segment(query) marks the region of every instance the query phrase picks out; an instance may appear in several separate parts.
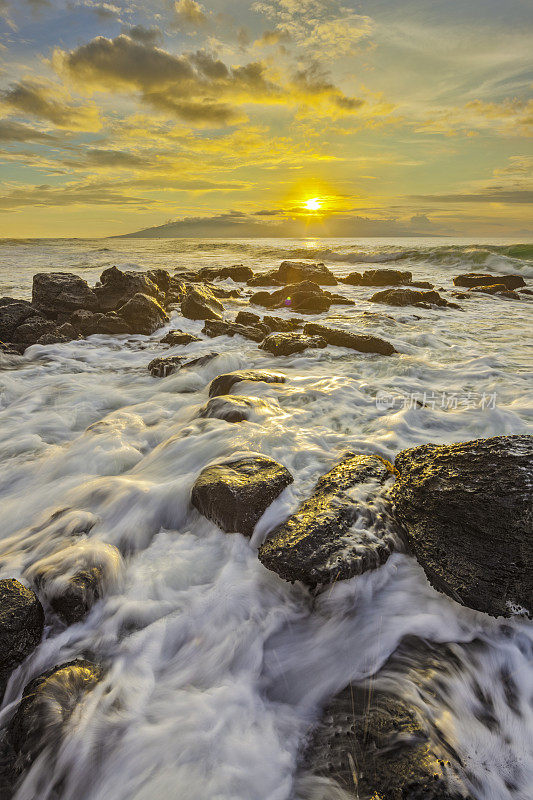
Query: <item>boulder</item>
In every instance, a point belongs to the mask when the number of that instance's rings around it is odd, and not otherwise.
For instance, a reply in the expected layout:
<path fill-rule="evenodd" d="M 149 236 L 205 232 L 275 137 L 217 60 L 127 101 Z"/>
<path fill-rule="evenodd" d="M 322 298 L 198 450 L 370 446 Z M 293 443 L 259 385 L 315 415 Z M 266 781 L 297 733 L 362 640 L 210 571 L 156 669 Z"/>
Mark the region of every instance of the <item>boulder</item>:
<path fill-rule="evenodd" d="M 192 319 L 200 319 L 202 320 L 215 319 L 221 320 L 224 307 L 217 299 L 209 289 L 204 286 L 200 285 L 193 286 L 189 285 L 181 302 L 181 312 L 183 316 Z"/>
<path fill-rule="evenodd" d="M 18 326 L 12 335 L 12 341 L 18 345 L 23 350 L 27 347 L 37 343 L 43 336 L 50 335 L 57 335 L 57 327 L 56 323 L 41 316 L 34 316 L 29 318 L 22 324 Z"/>
<path fill-rule="evenodd" d="M 252 287 L 259 286 L 269 286 L 282 285 L 283 281 L 278 277 L 278 270 L 271 270 L 271 271 L 264 273 L 257 274 L 252 278 L 247 281 L 247 285 Z"/>
<path fill-rule="evenodd" d="M 227 336 L 231 337 L 238 335 L 250 340 L 257 342 L 261 342 L 268 331 L 258 326 L 247 326 L 239 324 L 235 322 L 229 322 L 221 320 L 206 320 L 202 333 L 211 338 L 222 336 Z"/>
<path fill-rule="evenodd" d="M 78 333 L 72 324 L 67 322 L 57 327 L 57 334 L 64 337 L 68 340 L 73 340 L 78 338 Z"/>
<path fill-rule="evenodd" d="M 0 703 L 4 694 L 6 683 L 12 671 L 37 647 L 41 640 L 44 627 L 44 614 L 42 606 L 35 593 L 14 579 L 2 579 L 0 583 Z"/>
<path fill-rule="evenodd" d="M 16 711 L 8 725 L 6 733 L 7 744 L 12 757 L 10 767 L 14 784 L 44 750 L 48 750 L 47 761 L 52 775 L 54 755 L 66 731 L 70 718 L 87 693 L 93 689 L 103 676 L 103 669 L 99 665 L 80 659 L 53 668 L 41 674 L 26 686 Z"/>
<path fill-rule="evenodd" d="M 132 332 L 130 323 L 114 312 L 109 312 L 106 314 L 98 315 L 98 319 L 96 321 L 96 334 L 120 335 Z"/>
<path fill-rule="evenodd" d="M 246 311 L 239 311 L 234 321 L 238 324 L 246 326 L 253 326 L 257 324 L 261 321 L 260 316 L 252 312 Z"/>
<path fill-rule="evenodd" d="M 153 298 L 159 301 L 163 298 L 157 285 L 145 275 L 139 272 L 129 271 L 124 272 L 113 266 L 103 271 L 100 277 L 100 281 L 96 285 L 93 290 L 98 300 L 98 310 L 104 312 L 117 310 L 137 294 L 142 294 Z"/>
<path fill-rule="evenodd" d="M 329 298 L 331 305 L 340 305 L 353 306 L 357 305 L 355 301 L 344 296 L 336 293 L 325 292 L 326 296 Z"/>
<path fill-rule="evenodd" d="M 57 318 L 58 314 L 74 311 L 78 309 L 96 310 L 98 306 L 98 300 L 95 293 L 81 277 L 71 273 L 55 272 L 51 273 L 38 273 L 33 276 L 32 301 L 34 307 L 52 319 Z"/>
<path fill-rule="evenodd" d="M 525 281 L 522 276 L 517 274 L 503 275 L 498 275 L 478 273 L 464 273 L 453 278 L 453 282 L 455 286 L 466 287 L 471 287 L 487 285 L 502 284 L 508 289 L 514 289 L 522 287 L 526 285 Z"/>
<path fill-rule="evenodd" d="M 97 333 L 98 322 L 104 315 L 100 313 L 96 313 L 86 310 L 77 310 L 70 316 L 70 322 L 79 334 L 85 337 Z"/>
<path fill-rule="evenodd" d="M 426 281 L 411 281 L 409 282 L 409 286 L 421 289 L 430 290 L 434 288 L 434 284 Z M 446 291 L 442 287 L 438 291 Z"/>
<path fill-rule="evenodd" d="M 191 501 L 198 511 L 226 532 L 238 532 L 251 537 L 256 524 L 264 512 L 283 489 L 293 482 L 293 477 L 285 467 L 270 458 L 259 456 L 250 456 L 207 467 L 201 472 L 192 489 Z"/>
<path fill-rule="evenodd" d="M 260 346 L 260 348 L 276 356 L 285 356 L 303 352 L 308 349 L 321 349 L 327 347 L 327 342 L 319 336 L 310 336 L 298 333 L 273 333 L 266 337 Z"/>
<path fill-rule="evenodd" d="M 236 282 L 245 282 L 253 278 L 254 274 L 251 268 L 243 265 L 231 265 L 233 266 L 211 267 L 205 267 L 199 270 L 198 275 L 201 280 L 206 280 L 211 281 L 217 279 L 225 279 L 230 278 Z"/>
<path fill-rule="evenodd" d="M 294 332 L 296 328 L 300 326 L 303 320 L 296 318 L 286 319 L 281 317 L 265 315 L 262 320 L 264 325 L 268 327 L 269 331 L 274 332 L 286 333 L 289 332 Z"/>
<path fill-rule="evenodd" d="M 468 290 L 470 292 L 475 292 L 493 295 L 497 295 L 500 297 L 505 297 L 509 299 L 514 299 L 521 300 L 520 295 L 516 291 L 507 289 L 504 284 L 496 284 L 492 285 L 485 285 L 477 287 L 473 287 Z"/>
<path fill-rule="evenodd" d="M 160 343 L 167 344 L 171 346 L 180 345 L 186 345 L 197 341 L 201 341 L 201 338 L 189 333 L 184 332 L 177 329 L 175 329 L 168 332 L 160 341 Z"/>
<path fill-rule="evenodd" d="M 81 570 L 72 576 L 61 590 L 51 595 L 49 601 L 52 608 L 62 621 L 69 625 L 77 623 L 84 619 L 92 607 L 103 594 L 104 574 L 102 568 L 98 566 L 94 566 Z"/>
<path fill-rule="evenodd" d="M 388 289 L 375 293 L 369 301 L 383 303 L 395 306 L 420 305 L 418 304 L 445 306 L 455 304 L 450 304 L 435 291 L 421 291 L 408 288 L 401 288 L 397 289 Z"/>
<path fill-rule="evenodd" d="M 235 299 L 242 297 L 242 292 L 238 289 L 230 289 L 215 285 L 210 283 L 205 285 L 212 293 L 215 297 L 224 299 L 231 298 Z"/>
<path fill-rule="evenodd" d="M 135 295 L 119 309 L 118 314 L 128 323 L 130 333 L 149 335 L 166 323 L 170 319 L 160 304 L 154 298 L 140 293 Z"/>
<path fill-rule="evenodd" d="M 394 269 L 384 268 L 376 269 L 366 270 L 361 274 L 357 272 L 353 272 L 340 280 L 345 283 L 352 285 L 373 286 L 388 286 L 410 284 L 413 274 L 409 271 L 402 271 Z"/>
<path fill-rule="evenodd" d="M 346 276 L 339 278 L 340 282 L 350 285 L 361 285 L 362 279 L 362 274 L 354 271 L 350 273 Z"/>
<path fill-rule="evenodd" d="M 533 519 L 531 499 L 533 464 L 533 436 L 517 435 L 474 440 L 450 445 L 427 444 L 399 453 L 395 462 L 398 478 L 391 491 L 396 517 L 405 529 L 408 544 L 434 587 L 462 604 L 495 616 L 508 616 L 518 609 L 524 609 L 531 616 L 533 612 Z"/>
<path fill-rule="evenodd" d="M 171 277 L 169 272 L 161 268 L 156 268 L 147 271 L 146 278 L 153 282 L 161 292 L 166 293 L 171 289 Z"/>
<path fill-rule="evenodd" d="M 305 281 L 300 283 L 290 285 L 271 293 L 264 291 L 257 292 L 250 298 L 250 302 L 267 308 L 284 307 L 292 311 L 298 311 L 302 313 L 321 313 L 328 310 L 332 303 L 330 296 L 322 290 L 318 284 L 312 281 Z"/>
<path fill-rule="evenodd" d="M 0 298 L 0 340 L 7 342 L 14 341 L 14 336 L 16 329 L 30 318 L 42 317 L 29 302 L 8 297 Z"/>
<path fill-rule="evenodd" d="M 291 582 L 298 580 L 312 588 L 349 578 L 380 566 L 387 560 L 394 546 L 393 532 L 381 528 L 381 516 L 368 498 L 376 495 L 382 484 L 393 475 L 393 467 L 381 457 L 348 453 L 332 470 L 320 478 L 311 496 L 301 504 L 297 511 L 271 532 L 259 551 L 259 558 L 264 566 Z M 366 525 L 350 530 L 361 516 Z M 348 492 L 358 485 L 357 500 Z"/>
<path fill-rule="evenodd" d="M 329 344 L 334 346 L 350 348 L 360 352 L 373 353 L 377 353 L 383 355 L 390 355 L 397 352 L 392 344 L 378 337 L 361 334 L 357 334 L 315 323 L 307 323 L 304 327 L 304 333 L 309 335 L 322 337 Z"/>
<path fill-rule="evenodd" d="M 267 404 L 259 398 L 234 395 L 220 396 L 211 398 L 200 410 L 198 416 L 201 418 L 214 418 L 224 420 L 231 423 L 236 423 L 248 420 L 258 411 L 267 408 Z"/>
<path fill-rule="evenodd" d="M 164 378 L 184 368 L 196 366 L 201 366 L 208 363 L 218 355 L 217 353 L 207 353 L 189 360 L 184 356 L 177 356 L 159 357 L 152 360 L 148 365 L 148 370 L 153 377 Z"/>
<path fill-rule="evenodd" d="M 214 397 L 222 395 L 227 395 L 235 384 L 244 381 L 272 383 L 284 383 L 286 379 L 284 375 L 277 373 L 255 370 L 243 370 L 220 375 L 211 382 L 209 389 L 209 397 Z"/>
<path fill-rule="evenodd" d="M 306 281 L 312 281 L 320 285 L 326 285 L 333 286 L 337 285 L 337 280 L 331 271 L 322 263 L 313 263 L 290 261 L 283 261 L 277 271 L 277 279 L 286 285 Z"/>

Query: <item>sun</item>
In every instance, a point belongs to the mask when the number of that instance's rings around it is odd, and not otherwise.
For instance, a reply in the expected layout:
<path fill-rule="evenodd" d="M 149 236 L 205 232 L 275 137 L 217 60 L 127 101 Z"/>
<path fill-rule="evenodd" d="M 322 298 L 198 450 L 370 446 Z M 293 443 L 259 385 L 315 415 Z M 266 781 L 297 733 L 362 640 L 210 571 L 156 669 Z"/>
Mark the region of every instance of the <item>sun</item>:
<path fill-rule="evenodd" d="M 322 207 L 322 202 L 319 198 L 311 198 L 305 201 L 303 205 L 307 210 L 312 211 L 319 211 Z"/>

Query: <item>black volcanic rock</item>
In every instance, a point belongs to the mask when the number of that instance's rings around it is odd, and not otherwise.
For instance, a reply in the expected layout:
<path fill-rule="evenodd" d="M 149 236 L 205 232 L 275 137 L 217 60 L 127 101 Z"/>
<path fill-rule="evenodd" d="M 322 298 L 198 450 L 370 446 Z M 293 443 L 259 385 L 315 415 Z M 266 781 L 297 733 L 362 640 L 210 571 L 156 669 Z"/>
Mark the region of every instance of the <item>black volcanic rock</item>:
<path fill-rule="evenodd" d="M 384 355 L 390 355 L 397 352 L 392 344 L 378 337 L 362 334 L 355 334 L 348 331 L 333 328 L 317 323 L 307 323 L 304 327 L 304 333 L 309 335 L 322 337 L 329 344 L 334 346 L 350 348 L 361 352 L 372 353 L 376 353 Z"/>
<path fill-rule="evenodd" d="M 181 312 L 183 316 L 192 319 L 199 319 L 203 320 L 214 319 L 222 320 L 223 306 L 210 290 L 199 283 L 198 285 L 188 285 L 184 296 L 181 302 Z"/>
<path fill-rule="evenodd" d="M 267 331 L 261 327 L 255 326 L 248 326 L 222 320 L 206 320 L 202 333 L 211 338 L 213 338 L 225 335 L 231 337 L 238 335 L 250 340 L 257 342 L 261 342 L 266 335 Z"/>
<path fill-rule="evenodd" d="M 259 398 L 253 397 L 247 397 L 236 395 L 230 395 L 226 396 L 219 396 L 211 398 L 206 405 L 201 408 L 198 415 L 201 418 L 212 418 L 224 420 L 231 423 L 236 423 L 248 420 L 253 416 L 255 412 L 267 407 L 267 404 Z"/>
<path fill-rule="evenodd" d="M 509 616 L 516 607 L 525 608 L 531 617 L 533 613 L 533 437 L 525 435 L 495 437 L 448 445 L 428 444 L 400 452 L 395 462 L 398 478 L 391 491 L 396 516 L 405 529 L 409 546 L 426 573 L 431 584 L 463 605 L 497 616 Z"/>
<path fill-rule="evenodd" d="M 453 278 L 453 282 L 455 286 L 466 287 L 471 287 L 498 284 L 503 284 L 508 289 L 514 289 L 522 287 L 526 285 L 525 281 L 521 275 L 514 274 L 508 275 L 500 275 L 477 273 L 464 273 Z"/>
<path fill-rule="evenodd" d="M 311 263 L 291 261 L 283 261 L 277 271 L 277 278 L 285 284 L 292 284 L 304 281 L 312 281 L 320 285 L 326 285 L 333 286 L 337 285 L 337 280 L 331 271 L 322 263 Z"/>
<path fill-rule="evenodd" d="M 272 459 L 256 455 L 209 466 L 201 472 L 192 489 L 191 500 L 199 512 L 219 526 L 224 532 L 238 532 L 251 537 L 256 524 L 266 509 L 287 485 L 293 482 L 293 477 L 287 469 Z"/>
<path fill-rule="evenodd" d="M 117 310 L 138 293 L 155 299 L 159 301 L 163 299 L 158 286 L 143 273 L 130 271 L 123 272 L 114 266 L 103 271 L 100 277 L 100 281 L 96 285 L 93 290 L 98 300 L 98 310 L 104 312 Z"/>
<path fill-rule="evenodd" d="M 118 310 L 118 314 L 127 322 L 131 333 L 150 335 L 168 321 L 169 317 L 159 303 L 152 297 L 140 293 L 134 295 L 127 303 Z"/>
<path fill-rule="evenodd" d="M 298 580 L 309 586 L 314 587 L 349 578 L 378 567 L 386 561 L 393 549 L 394 541 L 392 532 L 378 530 L 377 525 L 380 521 L 372 504 L 363 499 L 376 494 L 381 486 L 392 474 L 392 466 L 378 456 L 357 455 L 348 452 L 332 470 L 320 478 L 311 497 L 304 501 L 295 513 L 271 532 L 259 551 L 259 558 L 265 567 L 279 574 L 283 579 L 293 582 Z M 357 501 L 348 493 L 353 487 L 368 483 L 368 488 L 358 487 L 362 499 Z M 364 528 L 350 529 L 362 514 L 367 523 Z"/>
<path fill-rule="evenodd" d="M 273 333 L 266 337 L 260 346 L 260 348 L 276 356 L 285 356 L 303 352 L 308 349 L 321 349 L 327 347 L 327 342 L 319 336 L 311 336 L 298 333 Z"/>
<path fill-rule="evenodd" d="M 14 579 L 1 579 L 0 584 L 0 703 L 3 696 L 7 681 L 11 673 L 37 646 L 41 642 L 44 626 L 44 614 L 42 606 L 35 593 Z"/>
<path fill-rule="evenodd" d="M 220 375 L 211 382 L 209 389 L 209 397 L 214 397 L 228 394 L 233 386 L 237 383 L 245 381 L 272 383 L 284 383 L 286 379 L 284 375 L 278 373 L 256 370 L 242 370 Z"/>
<path fill-rule="evenodd" d="M 32 303 L 35 308 L 54 320 L 60 314 L 73 312 L 78 309 L 96 310 L 98 306 L 98 300 L 95 293 L 81 277 L 71 273 L 55 272 L 51 273 L 38 273 L 33 276 Z"/>
<path fill-rule="evenodd" d="M 201 341 L 200 337 L 182 331 L 177 329 L 175 329 L 168 332 L 160 341 L 160 343 L 167 344 L 171 346 L 180 345 L 186 345 L 197 341 Z"/>

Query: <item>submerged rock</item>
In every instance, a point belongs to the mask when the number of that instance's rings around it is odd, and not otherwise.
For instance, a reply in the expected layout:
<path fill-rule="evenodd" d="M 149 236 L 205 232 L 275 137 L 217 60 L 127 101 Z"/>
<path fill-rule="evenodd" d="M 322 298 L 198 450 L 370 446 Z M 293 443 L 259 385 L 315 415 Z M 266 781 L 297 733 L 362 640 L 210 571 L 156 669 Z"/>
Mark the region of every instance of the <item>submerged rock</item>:
<path fill-rule="evenodd" d="M 149 362 L 148 366 L 148 370 L 153 377 L 164 378 L 174 373 L 183 368 L 195 366 L 201 366 L 207 363 L 216 357 L 218 353 L 207 353 L 189 360 L 186 356 L 176 356 L 158 357 Z"/>
<path fill-rule="evenodd" d="M 180 345 L 185 345 L 197 341 L 201 341 L 200 337 L 198 337 L 192 334 L 184 332 L 178 329 L 175 329 L 168 332 L 160 341 L 160 343 L 167 344 L 171 346 Z"/>
<path fill-rule="evenodd" d="M 222 320 L 223 306 L 206 286 L 198 285 L 189 285 L 181 302 L 181 312 L 183 316 L 192 319 L 199 319 L 203 320 L 214 319 Z"/>
<path fill-rule="evenodd" d="M 33 276 L 32 303 L 35 308 L 54 319 L 60 314 L 72 312 L 78 309 L 96 310 L 98 306 L 98 299 L 95 293 L 82 278 L 72 273 L 59 272 L 51 273 L 38 273 Z"/>
<path fill-rule="evenodd" d="M 254 326 L 247 326 L 239 324 L 235 322 L 229 322 L 221 320 L 206 320 L 202 333 L 212 338 L 226 335 L 230 337 L 237 335 L 256 342 L 260 342 L 265 338 L 266 331 L 260 327 Z"/>
<path fill-rule="evenodd" d="M 266 337 L 259 348 L 278 356 L 285 356 L 303 352 L 308 349 L 322 349 L 327 346 L 327 342 L 320 336 L 311 336 L 298 333 L 273 333 Z"/>
<path fill-rule="evenodd" d="M 272 383 L 284 383 L 286 379 L 284 375 L 278 373 L 256 370 L 242 370 L 224 374 L 217 377 L 211 382 L 209 390 L 209 397 L 229 394 L 232 387 L 239 382 L 246 381 Z"/>
<path fill-rule="evenodd" d="M 464 273 L 453 278 L 453 282 L 455 286 L 466 287 L 471 287 L 498 284 L 503 284 L 506 289 L 514 289 L 522 287 L 526 285 L 525 281 L 522 276 L 517 274 L 503 275 L 499 275 L 479 273 Z"/>
<path fill-rule="evenodd" d="M 234 423 L 242 422 L 251 418 L 255 412 L 267 407 L 267 404 L 259 398 L 234 395 L 220 396 L 211 398 L 206 405 L 201 408 L 198 415 L 201 418 L 215 418 Z"/>
<path fill-rule="evenodd" d="M 119 314 L 128 324 L 130 333 L 150 335 L 168 321 L 169 317 L 159 303 L 152 297 L 140 293 L 134 295 L 128 302 L 119 309 Z"/>
<path fill-rule="evenodd" d="M 42 606 L 35 593 L 14 579 L 2 579 L 0 583 L 0 703 L 3 696 L 8 678 L 11 673 L 37 646 L 41 642 L 44 626 L 44 614 Z"/>
<path fill-rule="evenodd" d="M 304 333 L 311 335 L 322 337 L 327 343 L 334 346 L 350 348 L 361 352 L 372 353 L 376 353 L 384 355 L 390 355 L 397 352 L 392 344 L 378 337 L 362 334 L 355 334 L 351 332 L 329 327 L 318 323 L 307 323 L 304 327 Z"/>
<path fill-rule="evenodd" d="M 398 478 L 391 491 L 397 517 L 406 530 L 408 544 L 434 587 L 464 605 L 497 616 L 508 616 L 521 607 L 533 615 L 533 516 L 531 500 L 533 485 L 533 437 L 524 435 L 480 439 L 452 445 L 424 445 L 399 453 L 395 462 Z"/>
<path fill-rule="evenodd" d="M 266 509 L 281 492 L 285 488 L 293 481 L 293 477 L 286 468 L 272 459 L 261 456 L 251 456 L 210 466 L 201 472 L 192 489 L 191 500 L 199 512 L 219 526 L 224 532 L 238 532 L 251 537 L 256 524 Z"/>
<path fill-rule="evenodd" d="M 295 513 L 271 532 L 259 551 L 259 560 L 269 569 L 279 574 L 283 579 L 293 582 L 298 580 L 311 587 L 327 584 L 337 580 L 346 579 L 378 567 L 386 561 L 392 551 L 394 542 L 392 534 L 376 530 L 375 522 L 379 520 L 379 514 L 368 500 L 393 473 L 392 465 L 377 456 L 357 455 L 348 452 L 332 470 L 320 478 L 310 498 L 304 501 Z M 361 515 L 369 523 L 363 528 L 349 531 Z M 348 493 L 356 486 L 370 482 L 370 487 L 358 487 L 358 500 Z"/>
<path fill-rule="evenodd" d="M 62 621 L 69 625 L 77 623 L 84 619 L 92 607 L 103 594 L 104 574 L 101 567 L 95 566 L 81 570 L 71 577 L 61 591 L 53 594 L 50 598 L 50 604 L 52 608 Z"/>

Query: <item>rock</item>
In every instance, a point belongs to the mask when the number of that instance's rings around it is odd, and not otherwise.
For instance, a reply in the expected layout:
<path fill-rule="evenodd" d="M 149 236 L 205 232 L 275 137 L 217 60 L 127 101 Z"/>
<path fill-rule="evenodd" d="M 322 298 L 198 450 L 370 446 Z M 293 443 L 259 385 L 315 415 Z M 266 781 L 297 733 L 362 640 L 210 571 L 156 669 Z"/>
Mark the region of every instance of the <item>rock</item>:
<path fill-rule="evenodd" d="M 211 281 L 217 279 L 225 279 L 230 278 L 236 282 L 247 282 L 255 276 L 251 268 L 243 265 L 232 265 L 234 266 L 213 267 L 215 268 L 205 267 L 199 270 L 198 274 L 201 280 L 206 280 Z"/>
<path fill-rule="evenodd" d="M 331 271 L 322 263 L 311 263 L 291 261 L 283 261 L 280 266 L 277 272 L 277 278 L 285 284 L 289 284 L 298 283 L 304 281 L 312 281 L 320 285 L 326 285 L 333 286 L 337 285 L 337 280 Z"/>
<path fill-rule="evenodd" d="M 57 330 L 51 333 L 44 334 L 34 343 L 40 345 L 50 345 L 60 343 L 66 343 L 72 340 L 69 337 L 58 334 Z"/>
<path fill-rule="evenodd" d="M 77 623 L 84 619 L 92 607 L 102 595 L 104 578 L 102 568 L 96 565 L 85 570 L 81 570 L 71 577 L 61 591 L 50 597 L 50 604 L 52 608 L 62 621 L 69 625 Z"/>
<path fill-rule="evenodd" d="M 526 609 L 531 617 L 533 610 L 533 524 L 531 499 L 533 464 L 533 436 L 519 435 L 496 437 L 449 445 L 427 444 L 399 453 L 395 462 L 398 478 L 391 491 L 397 517 L 406 530 L 408 544 L 434 587 L 462 604 L 495 616 L 508 616 L 518 607 Z"/>
<path fill-rule="evenodd" d="M 189 333 L 184 332 L 178 329 L 175 329 L 168 332 L 160 341 L 160 343 L 167 344 L 171 346 L 180 345 L 186 345 L 197 341 L 201 341 L 201 338 Z"/>
<path fill-rule="evenodd" d="M 215 297 L 224 299 L 229 298 L 233 298 L 233 299 L 242 297 L 242 292 L 238 289 L 231 289 L 225 288 L 211 284 L 205 284 Z"/>
<path fill-rule="evenodd" d="M 21 325 L 25 323 L 27 319 L 34 317 L 43 317 L 29 302 L 8 297 L 4 297 L 0 299 L 0 340 L 6 342 L 10 342 L 14 341 L 15 330 Z"/>
<path fill-rule="evenodd" d="M 517 274 L 505 275 L 498 275 L 478 273 L 466 273 L 456 276 L 453 280 L 454 286 L 469 287 L 498 284 L 504 284 L 507 289 L 514 289 L 526 286 L 525 281 L 522 276 Z"/>
<path fill-rule="evenodd" d="M 234 321 L 238 324 L 246 326 L 253 326 L 257 324 L 261 321 L 260 316 L 252 312 L 244 311 L 239 311 Z"/>
<path fill-rule="evenodd" d="M 57 335 L 57 328 L 56 323 L 41 316 L 35 316 L 29 318 L 22 324 L 18 326 L 12 335 L 13 342 L 21 346 L 22 350 L 34 344 L 38 343 L 41 338 L 47 335 Z"/>
<path fill-rule="evenodd" d="M 431 741 L 427 729 L 414 709 L 404 699 L 375 687 L 372 680 L 363 685 L 351 684 L 333 698 L 324 711 L 321 721 L 314 732 L 305 754 L 305 765 L 316 775 L 334 780 L 351 797 L 378 800 L 459 800 L 466 797 L 463 789 L 449 789 L 449 776 L 456 778 L 444 747 Z"/>
<path fill-rule="evenodd" d="M 148 271 L 147 270 L 146 277 L 154 283 L 161 292 L 166 293 L 171 289 L 171 277 L 169 272 L 161 268 L 156 268 Z"/>
<path fill-rule="evenodd" d="M 58 335 L 64 337 L 68 340 L 73 340 L 78 338 L 78 333 L 72 324 L 68 323 L 61 324 L 63 325 L 58 326 L 57 331 Z"/>
<path fill-rule="evenodd" d="M 262 320 L 264 325 L 266 325 L 271 332 L 278 332 L 283 333 L 292 332 L 301 325 L 302 321 L 303 320 L 295 318 L 287 319 L 281 317 L 265 315 Z"/>
<path fill-rule="evenodd" d="M 54 319 L 61 313 L 72 312 L 78 309 L 96 310 L 98 306 L 98 300 L 95 293 L 81 277 L 71 273 L 54 272 L 52 273 L 38 273 L 33 276 L 32 303 L 37 310 Z"/>
<path fill-rule="evenodd" d="M 330 345 L 341 347 L 345 347 L 356 350 L 360 352 L 375 353 L 383 355 L 390 355 L 397 352 L 391 343 L 378 337 L 361 334 L 355 334 L 348 331 L 333 328 L 316 323 L 307 323 L 304 327 L 304 333 L 314 336 L 320 336 Z"/>
<path fill-rule="evenodd" d="M 426 281 L 411 281 L 409 282 L 409 286 L 418 288 L 423 289 L 430 290 L 434 288 L 434 284 Z M 440 288 L 439 291 L 446 291 L 442 288 Z"/>
<path fill-rule="evenodd" d="M 286 379 L 284 375 L 271 372 L 251 370 L 246 371 L 246 370 L 223 374 L 215 378 L 211 383 L 209 389 L 209 397 L 214 397 L 228 394 L 233 386 L 237 383 L 245 381 L 272 383 L 284 383 Z"/>
<path fill-rule="evenodd" d="M 79 334 L 80 333 L 83 337 L 96 334 L 98 322 L 104 315 L 100 313 L 96 313 L 86 310 L 77 310 L 70 316 L 70 322 Z"/>
<path fill-rule="evenodd" d="M 142 294 L 160 301 L 162 296 L 158 286 L 144 274 L 132 271 L 123 272 L 114 266 L 103 271 L 100 277 L 100 282 L 96 284 L 93 290 L 98 299 L 98 309 L 103 312 L 114 311 L 120 308 L 137 294 Z"/>
<path fill-rule="evenodd" d="M 374 286 L 387 286 L 409 284 L 412 278 L 412 273 L 408 271 L 401 271 L 394 269 L 383 268 L 379 269 L 366 270 L 362 275 L 356 272 L 351 273 L 343 279 L 343 282 L 353 285 Z"/>
<path fill-rule="evenodd" d="M 455 304 L 450 304 L 435 291 L 422 291 L 405 288 L 399 289 L 389 289 L 375 293 L 370 299 L 370 301 L 384 303 L 395 306 L 417 305 L 420 303 L 431 305 L 446 306 Z"/>
<path fill-rule="evenodd" d="M 12 356 L 13 355 L 18 356 L 19 354 L 18 350 L 13 346 L 1 341 L 0 342 L 0 354 Z"/>
<path fill-rule="evenodd" d="M 485 285 L 477 287 L 473 287 L 469 289 L 469 292 L 477 292 L 506 297 L 510 299 L 515 299 L 520 300 L 521 298 L 519 294 L 513 290 L 508 290 L 504 284 L 496 284 L 492 285 Z"/>
<path fill-rule="evenodd" d="M 302 352 L 308 348 L 319 349 L 327 347 L 327 342 L 319 336 L 309 336 L 298 333 L 273 333 L 266 337 L 259 348 L 278 356 L 285 356 Z"/>
<path fill-rule="evenodd" d="M 152 297 L 140 293 L 134 295 L 128 302 L 119 309 L 118 313 L 128 324 L 130 333 L 149 335 L 159 328 L 168 321 L 169 317 L 159 303 Z"/>
<path fill-rule="evenodd" d="M 298 580 L 313 588 L 339 580 L 346 579 L 378 567 L 386 561 L 393 549 L 394 541 L 392 533 L 380 530 L 379 516 L 374 520 L 375 508 L 364 500 L 378 491 L 380 485 L 392 476 L 393 467 L 378 456 L 357 455 L 348 452 L 332 470 L 320 478 L 310 498 L 304 501 L 293 515 L 271 532 L 259 551 L 259 558 L 264 566 L 291 582 Z M 362 501 L 353 499 L 347 491 L 358 485 L 369 483 L 368 487 L 358 486 L 358 495 Z M 354 530 L 350 530 L 361 515 L 367 524 Z"/>
<path fill-rule="evenodd" d="M 250 298 L 250 302 L 267 308 L 284 307 L 292 311 L 298 311 L 302 313 L 321 313 L 328 310 L 332 302 L 328 294 L 323 291 L 317 283 L 309 281 L 287 286 L 272 293 L 261 291 L 256 293 Z"/>
<path fill-rule="evenodd" d="M 525 288 L 520 290 L 519 294 L 523 294 L 531 296 L 533 296 L 533 290 Z"/>
<path fill-rule="evenodd" d="M 130 324 L 123 318 L 119 316 L 114 312 L 109 312 L 106 314 L 98 315 L 98 319 L 96 321 L 96 334 L 120 335 L 132 332 Z"/>
<path fill-rule="evenodd" d="M 201 408 L 198 415 L 201 418 L 214 418 L 224 420 L 231 423 L 236 423 L 248 420 L 258 411 L 267 408 L 267 404 L 259 398 L 234 395 L 220 396 L 211 398 L 206 405 Z"/>
<path fill-rule="evenodd" d="M 14 579 L 2 579 L 0 583 L 0 703 L 4 694 L 6 683 L 12 671 L 23 662 L 26 657 L 37 647 L 41 640 L 44 627 L 44 614 L 42 606 L 35 593 Z"/>
<path fill-rule="evenodd" d="M 261 342 L 265 337 L 266 331 L 259 327 L 246 326 L 233 322 L 228 322 L 221 320 L 206 320 L 202 333 L 211 338 L 213 338 L 225 335 L 231 337 L 238 335 L 250 340 L 257 342 Z"/>
<path fill-rule="evenodd" d="M 293 477 L 287 469 L 272 459 L 261 456 L 251 456 L 210 466 L 201 472 L 192 489 L 191 501 L 198 511 L 226 532 L 238 532 L 251 537 L 256 524 L 266 509 L 281 492 L 285 488 L 293 481 Z"/>
<path fill-rule="evenodd" d="M 49 750 L 47 760 L 52 774 L 54 755 L 66 731 L 70 718 L 87 693 L 93 689 L 103 676 L 103 670 L 99 665 L 80 659 L 53 668 L 41 674 L 26 686 L 17 709 L 7 728 L 6 737 L 13 759 L 11 767 L 14 781 L 22 775 L 45 749 Z"/>
<path fill-rule="evenodd" d="M 202 366 L 216 357 L 218 353 L 207 353 L 201 356 L 187 360 L 185 356 L 177 356 L 159 357 L 152 360 L 148 365 L 148 369 L 153 377 L 163 378 L 174 373 L 179 370 L 189 367 L 198 366 Z"/>
<path fill-rule="evenodd" d="M 282 285 L 283 281 L 279 279 L 278 274 L 278 270 L 271 270 L 270 272 L 257 274 L 252 278 L 247 281 L 247 285 L 252 287 L 257 286 L 269 286 Z"/>
<path fill-rule="evenodd" d="M 181 312 L 183 316 L 192 319 L 203 319 L 201 320 L 215 319 L 222 320 L 222 315 L 224 308 L 209 289 L 200 285 L 195 286 L 189 285 L 183 298 L 181 304 Z"/>
<path fill-rule="evenodd" d="M 326 292 L 326 296 L 329 298 L 331 305 L 338 305 L 355 306 L 356 302 L 355 301 L 338 294 L 334 293 Z"/>

